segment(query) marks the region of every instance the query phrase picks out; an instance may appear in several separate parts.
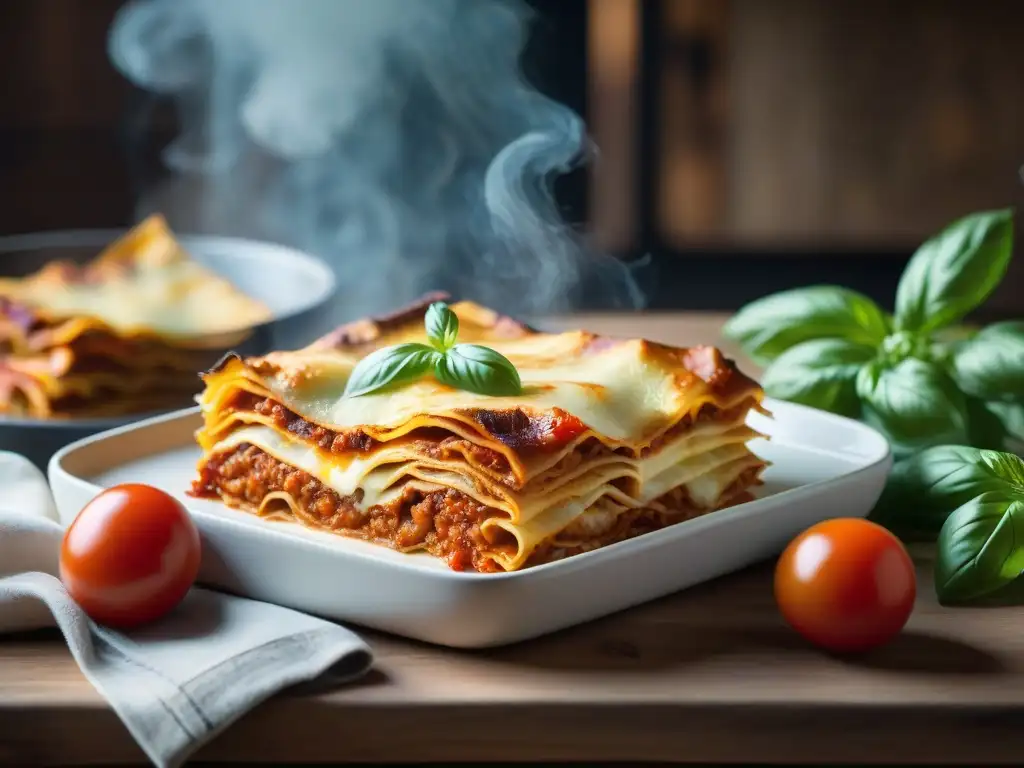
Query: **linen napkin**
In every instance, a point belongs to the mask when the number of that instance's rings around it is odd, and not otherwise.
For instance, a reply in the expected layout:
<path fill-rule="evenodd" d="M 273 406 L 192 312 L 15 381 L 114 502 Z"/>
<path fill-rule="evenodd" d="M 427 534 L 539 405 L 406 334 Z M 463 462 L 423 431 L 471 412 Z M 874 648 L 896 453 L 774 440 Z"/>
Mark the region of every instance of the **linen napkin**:
<path fill-rule="evenodd" d="M 338 625 L 284 608 L 198 588 L 192 589 L 181 605 L 160 621 L 129 632 L 116 631 L 94 624 L 68 595 L 57 575 L 62 528 L 45 477 L 26 458 L 11 452 L 0 452 L 0 633 L 57 626 L 85 676 L 106 699 L 155 766 L 177 767 L 195 750 L 249 710 L 282 689 L 301 683 L 318 688 L 346 683 L 362 676 L 372 664 L 371 651 L 359 637 Z"/>

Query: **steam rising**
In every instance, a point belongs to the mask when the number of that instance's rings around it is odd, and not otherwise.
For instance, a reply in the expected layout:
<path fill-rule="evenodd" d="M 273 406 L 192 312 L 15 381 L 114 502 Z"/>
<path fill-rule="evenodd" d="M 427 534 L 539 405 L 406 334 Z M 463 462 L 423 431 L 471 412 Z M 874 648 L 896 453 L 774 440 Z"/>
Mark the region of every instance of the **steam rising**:
<path fill-rule="evenodd" d="M 589 250 L 581 236 L 560 220 L 550 188 L 555 178 L 586 158 L 589 147 L 580 117 L 526 84 L 518 67 L 530 17 L 518 0 L 136 0 L 123 8 L 111 29 L 110 52 L 115 65 L 138 86 L 175 98 L 182 131 L 163 157 L 177 177 L 142 205 L 163 210 L 176 228 L 266 237 L 292 244 L 324 257 L 340 276 L 339 319 L 381 311 L 430 289 L 441 288 L 511 312 L 530 314 L 563 311 L 582 290 L 611 307 L 638 307 L 642 299 L 628 268 L 612 257 Z"/>

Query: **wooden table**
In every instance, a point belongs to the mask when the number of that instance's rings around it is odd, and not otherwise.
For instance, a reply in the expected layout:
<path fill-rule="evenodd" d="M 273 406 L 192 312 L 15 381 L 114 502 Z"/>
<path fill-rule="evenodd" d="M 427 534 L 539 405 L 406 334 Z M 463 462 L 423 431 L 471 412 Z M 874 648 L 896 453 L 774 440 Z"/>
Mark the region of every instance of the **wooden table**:
<path fill-rule="evenodd" d="M 1020 763 L 1024 749 L 1024 608 L 944 609 L 934 602 L 929 563 L 921 560 L 919 603 L 905 632 L 892 644 L 855 661 L 834 658 L 810 648 L 782 624 L 772 600 L 770 565 L 760 566 L 597 622 L 514 647 L 488 652 L 455 652 L 366 632 L 378 658 L 375 671 L 361 684 L 318 697 L 280 696 L 242 719 L 197 756 L 203 761 L 284 762 L 610 761 L 774 763 Z M 57 636 L 49 635 L 0 639 L 0 761 L 17 765 L 143 762 L 143 757 L 116 718 L 81 675 Z M 627 319 L 587 318 L 583 324 L 681 342 L 717 341 L 718 317 L 649 317 Z"/>

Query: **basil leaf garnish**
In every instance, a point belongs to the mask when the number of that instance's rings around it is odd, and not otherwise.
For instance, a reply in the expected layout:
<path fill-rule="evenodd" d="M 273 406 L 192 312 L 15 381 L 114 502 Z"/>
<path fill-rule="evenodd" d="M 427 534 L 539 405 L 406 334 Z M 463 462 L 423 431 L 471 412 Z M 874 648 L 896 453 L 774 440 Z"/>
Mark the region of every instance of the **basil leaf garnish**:
<path fill-rule="evenodd" d="M 505 396 L 518 394 L 522 387 L 519 375 L 513 364 L 506 358 L 494 350 L 486 347 L 472 344 L 457 344 L 436 360 L 434 367 L 434 376 L 438 381 L 453 387 L 484 395 L 497 396 Z"/>
<path fill-rule="evenodd" d="M 415 343 L 405 343 L 399 345 L 387 347 L 377 350 L 362 359 L 355 367 L 349 377 L 343 396 L 356 397 L 383 389 L 387 387 L 416 380 L 431 370 L 440 353 L 425 344 Z"/>
<path fill-rule="evenodd" d="M 459 330 L 459 321 L 457 315 L 443 302 L 435 302 L 428 307 L 425 318 L 426 333 L 429 341 L 440 352 L 446 352 L 454 346 Z"/>
<path fill-rule="evenodd" d="M 351 374 L 343 396 L 357 397 L 398 384 L 414 381 L 431 372 L 438 381 L 449 386 L 471 392 L 493 396 L 505 396 L 519 394 L 523 388 L 519 374 L 512 362 L 495 350 L 475 344 L 455 344 L 460 327 L 457 315 L 443 302 L 436 302 L 428 308 L 425 317 L 426 334 L 433 347 L 420 343 L 406 343 L 376 350 L 358 363 Z"/>
<path fill-rule="evenodd" d="M 895 318 L 898 329 L 922 332 L 934 331 L 959 320 L 986 300 L 1005 275 L 1012 253 L 1013 226 L 1012 209 L 976 213 L 958 220 L 919 247 L 901 276 L 897 289 Z"/>

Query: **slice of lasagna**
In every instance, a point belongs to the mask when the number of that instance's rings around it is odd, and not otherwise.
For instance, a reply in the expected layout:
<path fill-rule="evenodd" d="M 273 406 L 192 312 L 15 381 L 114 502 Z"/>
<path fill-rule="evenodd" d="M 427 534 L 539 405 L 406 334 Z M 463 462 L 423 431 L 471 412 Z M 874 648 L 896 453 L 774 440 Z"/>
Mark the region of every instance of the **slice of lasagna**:
<path fill-rule="evenodd" d="M 186 405 L 199 388 L 195 372 L 210 367 L 226 350 L 241 341 L 250 327 L 270 319 L 268 309 L 189 257 L 170 232 L 162 216 L 149 217 L 86 265 L 55 261 L 28 277 L 0 279 L 0 413 L 29 417 L 102 416 Z"/>
<path fill-rule="evenodd" d="M 361 358 L 381 347 L 424 340 L 424 303 L 395 315 L 346 325 L 304 349 L 245 359 L 230 355 L 204 376 L 206 387 L 200 399 L 205 423 L 196 438 L 203 452 L 191 493 L 261 515 L 294 519 L 310 527 L 375 542 L 405 552 L 425 550 L 457 570 L 510 571 L 591 550 L 748 500 L 766 464 L 746 446 L 758 434 L 745 423 L 749 410 L 761 407 L 762 389 L 712 347 L 674 348 L 642 340 L 617 340 L 585 332 L 541 333 L 468 301 L 451 306 L 459 320 L 459 340 L 483 344 L 503 354 L 519 371 L 523 392 L 513 397 L 491 397 L 445 386 L 429 375 L 400 386 L 356 397 L 344 394 L 348 377 Z"/>

